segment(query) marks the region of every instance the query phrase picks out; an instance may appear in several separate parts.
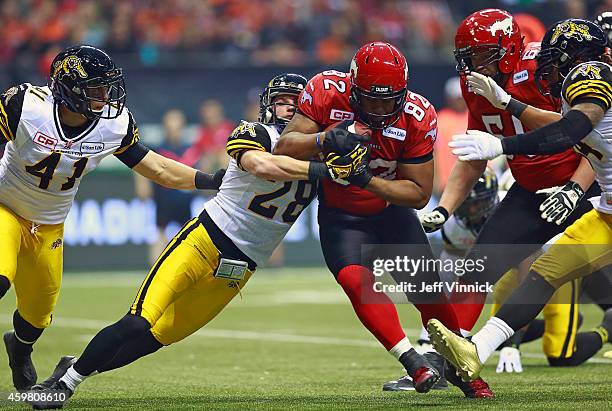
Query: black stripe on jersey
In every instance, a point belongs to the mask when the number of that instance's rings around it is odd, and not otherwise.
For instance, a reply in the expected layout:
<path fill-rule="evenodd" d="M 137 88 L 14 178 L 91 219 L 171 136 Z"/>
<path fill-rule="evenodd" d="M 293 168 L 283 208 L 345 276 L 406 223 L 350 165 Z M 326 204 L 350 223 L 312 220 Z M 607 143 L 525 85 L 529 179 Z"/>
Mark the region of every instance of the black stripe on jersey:
<path fill-rule="evenodd" d="M 612 88 L 607 83 L 590 80 L 584 80 L 568 87 L 566 94 L 567 101 L 570 105 L 574 105 L 574 101 L 579 97 L 586 97 L 597 98 L 603 101 L 609 108 L 612 104 Z"/>
<path fill-rule="evenodd" d="M 568 322 L 568 327 L 565 338 L 562 350 L 559 358 L 567 358 L 573 356 L 573 347 L 572 347 L 572 352 L 568 353 L 569 348 L 569 343 L 572 338 L 574 334 L 574 329 L 575 315 L 577 298 L 577 294 L 576 279 L 571 282 L 571 304 Z"/>
<path fill-rule="evenodd" d="M 132 113 L 128 110 L 129 121 L 127 131 L 120 144 L 120 147 L 113 153 L 116 155 L 120 155 L 122 154 L 131 147 L 132 147 L 139 142 L 139 130 Z"/>
<path fill-rule="evenodd" d="M 89 133 L 95 129 L 99 122 L 99 119 L 92 121 L 90 125 L 80 134 L 73 138 L 68 138 L 70 137 L 65 136 L 59 117 L 59 104 L 54 103 L 53 114 L 54 123 L 59 136 L 62 141 L 67 142 L 77 142 L 81 140 L 86 137 Z"/>
<path fill-rule="evenodd" d="M 14 135 L 12 131 L 8 125 L 9 123 L 7 114 L 3 104 L 0 101 L 0 126 L 3 130 L 2 131 L 7 141 L 14 140 Z"/>
<path fill-rule="evenodd" d="M 0 131 L 7 142 L 8 142 L 14 139 L 13 138 L 9 128 L 5 125 L 3 120 L 0 117 Z"/>
<path fill-rule="evenodd" d="M 130 313 L 140 316 L 142 312 L 142 308 L 147 291 L 160 267 L 165 260 L 187 237 L 191 232 L 201 224 L 201 221 L 196 217 L 185 224 L 181 231 L 177 234 L 171 242 L 162 253 L 155 263 L 145 280 L 137 297 L 137 301 L 132 306 Z"/>

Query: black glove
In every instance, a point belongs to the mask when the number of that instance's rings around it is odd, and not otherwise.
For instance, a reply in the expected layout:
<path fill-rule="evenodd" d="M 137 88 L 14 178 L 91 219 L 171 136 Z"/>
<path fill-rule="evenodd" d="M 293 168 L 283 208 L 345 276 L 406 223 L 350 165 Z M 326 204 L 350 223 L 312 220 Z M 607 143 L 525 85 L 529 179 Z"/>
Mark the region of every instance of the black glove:
<path fill-rule="evenodd" d="M 349 125 L 353 123 L 353 121 L 344 121 L 334 128 L 325 132 L 325 138 L 323 144 L 324 149 L 328 151 L 343 155 L 350 153 L 358 144 L 367 142 L 371 139 L 369 136 L 359 135 L 348 131 L 347 129 Z"/>
<path fill-rule="evenodd" d="M 199 171 L 197 171 L 195 178 L 195 185 L 196 189 L 205 190 L 219 190 L 222 183 L 223 178 L 226 172 L 226 169 L 219 169 L 213 175 Z"/>

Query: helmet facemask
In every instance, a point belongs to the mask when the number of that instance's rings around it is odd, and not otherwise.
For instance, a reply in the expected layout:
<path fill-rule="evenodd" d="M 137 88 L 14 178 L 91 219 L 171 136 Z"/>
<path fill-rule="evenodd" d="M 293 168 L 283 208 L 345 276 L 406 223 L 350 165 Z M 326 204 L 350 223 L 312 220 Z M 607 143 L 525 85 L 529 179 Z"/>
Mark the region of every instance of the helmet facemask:
<path fill-rule="evenodd" d="M 472 71 L 492 77 L 495 81 L 499 84 L 504 74 L 500 71 L 497 63 L 505 56 L 506 51 L 501 45 L 501 37 L 499 44 L 485 44 L 474 46 L 468 46 L 454 50 L 456 62 L 456 71 L 462 76 L 468 75 Z M 495 64 L 496 73 L 489 73 L 488 66 Z M 478 65 L 474 66 L 474 60 L 478 61 Z"/>
<path fill-rule="evenodd" d="M 261 95 L 260 104 L 260 112 L 258 120 L 262 123 L 267 124 L 286 125 L 291 120 L 297 109 L 297 99 L 300 93 L 293 89 L 284 89 L 278 88 L 274 89 L 270 88 L 265 93 Z M 279 105 L 288 106 L 293 106 L 293 112 L 289 118 L 285 118 L 277 116 L 277 109 Z M 278 98 L 284 96 L 295 96 L 295 103 L 281 102 L 277 101 Z"/>
<path fill-rule="evenodd" d="M 403 88 L 395 92 L 391 91 L 385 92 L 375 91 L 369 92 L 364 90 L 357 86 L 351 88 L 350 102 L 359 119 L 365 124 L 374 129 L 383 129 L 392 125 L 399 120 L 401 112 L 404 106 L 407 92 L 407 88 Z M 369 111 L 367 105 L 377 105 L 382 109 L 376 111 Z M 388 105 L 388 110 L 383 110 L 382 108 Z M 381 114 L 380 111 L 386 111 Z"/>
<path fill-rule="evenodd" d="M 535 73 L 535 81 L 539 91 L 543 95 L 550 95 L 554 97 L 559 98 L 561 94 L 562 85 L 565 79 L 572 67 L 573 63 L 571 58 L 567 53 L 556 47 L 550 47 L 539 51 L 537 58 L 537 67 Z"/>

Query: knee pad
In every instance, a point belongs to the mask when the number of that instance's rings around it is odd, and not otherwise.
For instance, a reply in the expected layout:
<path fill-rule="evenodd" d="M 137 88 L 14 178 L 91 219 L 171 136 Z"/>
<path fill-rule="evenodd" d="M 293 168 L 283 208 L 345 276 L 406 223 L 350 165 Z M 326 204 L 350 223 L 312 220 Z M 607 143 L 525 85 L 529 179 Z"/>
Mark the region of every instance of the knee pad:
<path fill-rule="evenodd" d="M 10 288 L 11 284 L 8 278 L 2 275 L 0 275 L 0 299 L 5 295 Z"/>

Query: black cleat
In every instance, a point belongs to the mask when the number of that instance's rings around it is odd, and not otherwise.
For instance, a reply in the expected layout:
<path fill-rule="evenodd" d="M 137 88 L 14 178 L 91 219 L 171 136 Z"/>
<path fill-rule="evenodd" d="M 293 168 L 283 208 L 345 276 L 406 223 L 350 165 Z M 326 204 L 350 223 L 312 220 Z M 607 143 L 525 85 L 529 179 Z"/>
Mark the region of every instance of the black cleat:
<path fill-rule="evenodd" d="M 61 409 L 66 404 L 73 393 L 66 385 L 63 381 L 57 381 L 50 386 L 49 388 L 33 390 L 34 395 L 32 397 L 35 399 L 27 402 L 35 409 Z"/>
<path fill-rule="evenodd" d="M 448 385 L 444 375 L 444 358 L 435 352 L 428 352 L 423 355 L 428 362 L 437 370 L 440 376 L 439 380 L 433 385 L 432 389 L 437 390 L 441 390 L 448 389 Z M 416 391 L 411 376 L 405 375 L 396 380 L 389 381 L 383 384 L 383 391 Z"/>
<path fill-rule="evenodd" d="M 73 364 L 77 361 L 76 357 L 72 356 L 63 356 L 59 361 L 54 370 L 51 376 L 41 383 L 37 384 L 32 387 L 33 390 L 42 390 L 47 389 L 52 387 L 54 383 L 58 382 L 59 380 Z"/>
<path fill-rule="evenodd" d="M 383 384 L 383 391 L 415 391 L 415 389 L 411 378 L 407 375 L 406 375 L 396 380 L 389 381 Z M 448 389 L 448 384 L 444 378 L 440 378 L 437 383 L 433 386 L 432 390 L 443 390 Z"/>
<path fill-rule="evenodd" d="M 17 340 L 14 331 L 8 331 L 3 336 L 3 338 L 6 349 L 8 355 L 9 363 L 12 372 L 13 386 L 19 391 L 27 391 L 36 383 L 37 375 L 35 368 L 32 362 L 30 354 L 25 356 L 21 356 L 16 353 L 16 348 Z"/>

